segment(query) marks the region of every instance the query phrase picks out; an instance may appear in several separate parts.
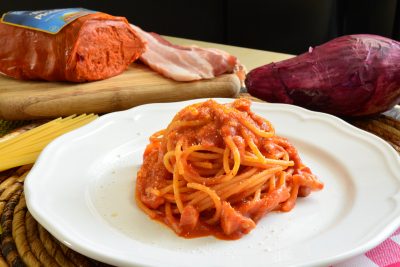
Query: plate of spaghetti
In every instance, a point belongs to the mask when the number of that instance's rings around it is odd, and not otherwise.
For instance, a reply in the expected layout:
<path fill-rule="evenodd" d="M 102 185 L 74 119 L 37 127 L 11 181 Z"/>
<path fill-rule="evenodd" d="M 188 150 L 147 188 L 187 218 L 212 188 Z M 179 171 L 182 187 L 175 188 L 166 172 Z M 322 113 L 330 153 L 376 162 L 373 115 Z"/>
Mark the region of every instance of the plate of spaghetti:
<path fill-rule="evenodd" d="M 68 246 L 85 255 L 106 263 L 119 266 L 241 266 L 248 264 L 255 266 L 310 266 L 329 265 L 361 253 L 377 245 L 393 232 L 400 224 L 400 195 L 399 156 L 387 143 L 373 135 L 358 129 L 335 117 L 284 104 L 253 103 L 244 99 L 198 99 L 182 102 L 145 105 L 103 116 L 88 125 L 58 138 L 43 151 L 25 182 L 25 191 L 28 208 L 36 220 L 54 236 Z"/>

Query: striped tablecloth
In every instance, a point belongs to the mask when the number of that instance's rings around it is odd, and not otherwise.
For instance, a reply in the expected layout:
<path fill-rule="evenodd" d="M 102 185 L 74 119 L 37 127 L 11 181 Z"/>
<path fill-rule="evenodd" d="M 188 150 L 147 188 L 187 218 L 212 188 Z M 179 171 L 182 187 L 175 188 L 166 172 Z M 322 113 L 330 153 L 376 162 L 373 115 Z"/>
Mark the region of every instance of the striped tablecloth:
<path fill-rule="evenodd" d="M 392 235 L 379 245 L 364 254 L 357 256 L 338 264 L 334 265 L 334 267 L 391 267 L 400 266 L 400 227 Z"/>

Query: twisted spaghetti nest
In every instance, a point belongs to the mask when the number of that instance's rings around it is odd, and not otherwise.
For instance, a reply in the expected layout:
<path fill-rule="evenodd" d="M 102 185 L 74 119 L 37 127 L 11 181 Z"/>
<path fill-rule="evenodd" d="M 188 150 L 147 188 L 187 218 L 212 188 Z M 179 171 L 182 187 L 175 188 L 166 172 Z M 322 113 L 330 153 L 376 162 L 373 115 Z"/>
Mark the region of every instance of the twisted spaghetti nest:
<path fill-rule="evenodd" d="M 253 113 L 250 109 L 251 101 L 244 99 L 239 99 L 229 104 L 220 104 L 212 100 L 188 106 L 177 113 L 167 128 L 152 135 L 144 154 L 144 162 L 137 175 L 136 198 L 139 207 L 151 217 L 160 221 L 170 227 L 180 236 L 189 237 L 212 235 L 224 239 L 236 239 L 249 232 L 256 226 L 256 222 L 265 214 L 273 210 L 290 211 L 294 206 L 298 196 L 307 196 L 311 191 L 323 189 L 323 185 L 301 161 L 297 151 L 286 139 L 275 135 L 274 129 L 269 121 Z"/>

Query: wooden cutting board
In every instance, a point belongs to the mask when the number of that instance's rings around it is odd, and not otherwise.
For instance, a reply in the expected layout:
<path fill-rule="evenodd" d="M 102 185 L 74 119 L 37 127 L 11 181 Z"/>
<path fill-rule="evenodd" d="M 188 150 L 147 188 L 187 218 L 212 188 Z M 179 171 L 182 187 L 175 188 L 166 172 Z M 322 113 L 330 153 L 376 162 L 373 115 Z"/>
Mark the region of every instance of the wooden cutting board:
<path fill-rule="evenodd" d="M 127 109 L 142 104 L 148 103 L 177 101 L 198 98 L 221 97 L 234 97 L 240 93 L 240 82 L 235 74 L 226 74 L 213 79 L 193 82 L 178 82 L 165 78 L 142 64 L 132 64 L 130 68 L 122 74 L 105 80 L 87 83 L 62 83 L 30 81 L 20 81 L 0 75 L 0 118 L 11 120 L 49 118 L 85 113 L 94 113 L 98 114 Z"/>

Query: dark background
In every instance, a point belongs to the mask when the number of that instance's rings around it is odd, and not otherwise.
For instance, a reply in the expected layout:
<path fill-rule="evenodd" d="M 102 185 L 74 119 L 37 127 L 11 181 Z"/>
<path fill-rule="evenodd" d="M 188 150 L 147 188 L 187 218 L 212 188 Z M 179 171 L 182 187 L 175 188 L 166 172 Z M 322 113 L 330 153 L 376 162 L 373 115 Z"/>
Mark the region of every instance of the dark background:
<path fill-rule="evenodd" d="M 71 7 L 83 7 L 108 13 L 127 17 L 130 22 L 139 26 L 148 31 L 153 31 L 161 34 L 259 49 L 296 54 L 306 51 L 308 47 L 318 45 L 340 35 L 356 33 L 370 33 L 377 34 L 395 39 L 400 39 L 400 5 L 397 0 L 277 0 L 273 1 L 251 0 L 242 1 L 234 0 L 204 0 L 200 1 L 178 0 L 165 1 L 161 0 L 147 0 L 143 1 L 127 0 L 99 1 L 92 0 L 70 1 L 64 0 L 22 1 L 14 0 L 2 0 L 0 4 L 0 13 L 12 10 L 32 10 Z"/>

